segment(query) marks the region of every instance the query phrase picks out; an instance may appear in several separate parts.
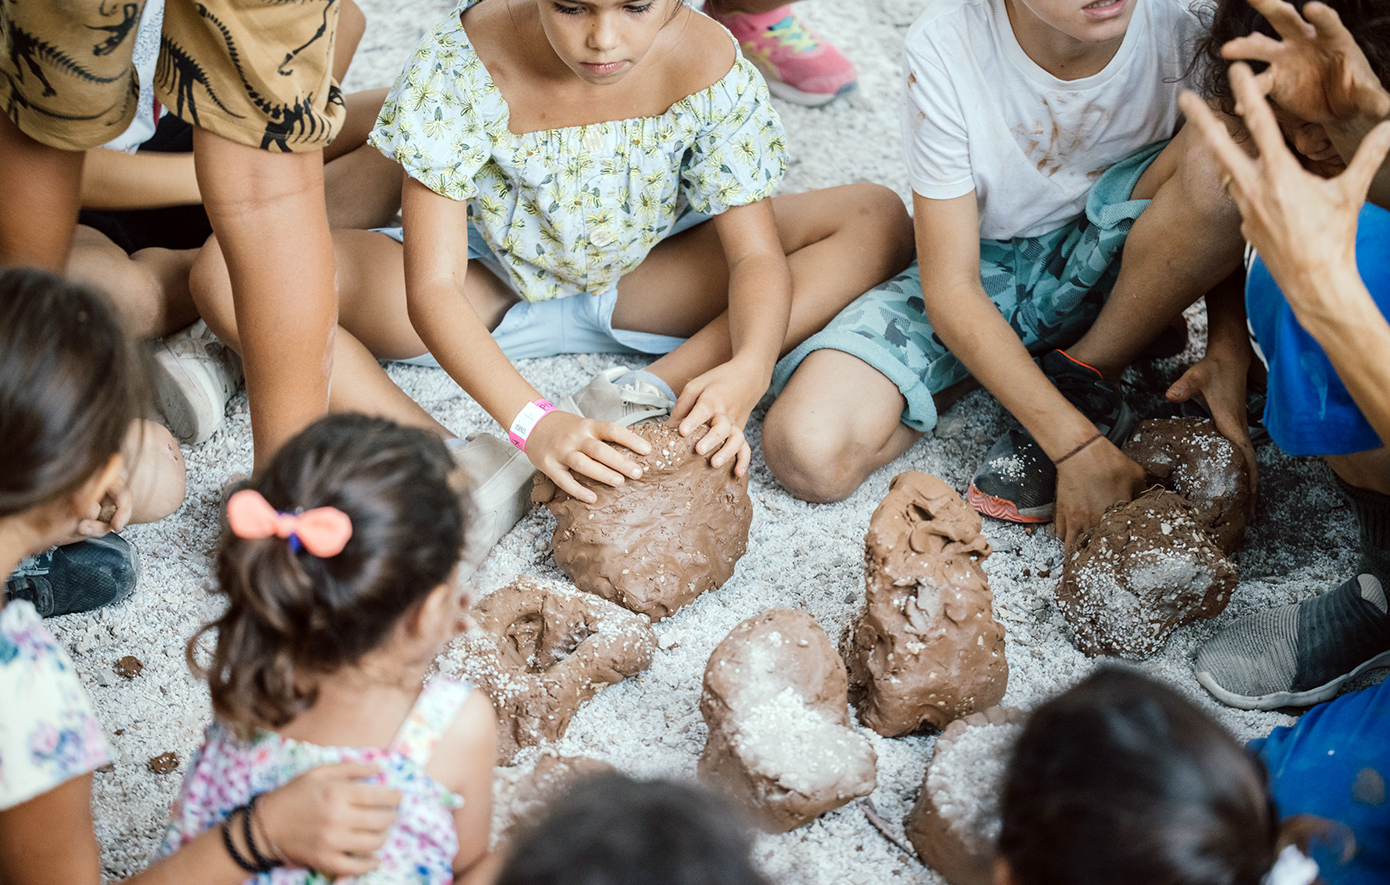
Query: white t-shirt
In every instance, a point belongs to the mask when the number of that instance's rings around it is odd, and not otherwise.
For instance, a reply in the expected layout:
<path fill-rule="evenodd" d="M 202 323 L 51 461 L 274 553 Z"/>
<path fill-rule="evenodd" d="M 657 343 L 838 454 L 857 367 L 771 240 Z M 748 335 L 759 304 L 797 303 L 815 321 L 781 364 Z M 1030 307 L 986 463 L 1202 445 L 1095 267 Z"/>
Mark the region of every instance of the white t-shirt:
<path fill-rule="evenodd" d="M 154 97 L 153 80 L 160 50 L 164 7 L 164 0 L 147 0 L 135 39 L 132 62 L 137 71 L 139 90 L 136 113 L 131 123 L 121 135 L 105 144 L 105 148 L 129 153 L 133 153 L 154 135 L 158 121 L 165 111 Z"/>
<path fill-rule="evenodd" d="M 1089 187 L 1109 166 L 1140 147 L 1173 136 L 1180 120 L 1177 102 L 1202 24 L 1190 0 L 1138 0 L 1120 49 L 1103 70 L 1090 77 L 1067 81 L 1053 76 L 1027 57 L 1010 26 L 1004 0 L 932 0 L 907 35 L 904 64 L 908 96 L 903 126 L 912 189 L 923 197 L 946 200 L 976 191 L 981 238 L 1003 240 L 1041 235 L 1067 224 L 1083 212 Z"/>

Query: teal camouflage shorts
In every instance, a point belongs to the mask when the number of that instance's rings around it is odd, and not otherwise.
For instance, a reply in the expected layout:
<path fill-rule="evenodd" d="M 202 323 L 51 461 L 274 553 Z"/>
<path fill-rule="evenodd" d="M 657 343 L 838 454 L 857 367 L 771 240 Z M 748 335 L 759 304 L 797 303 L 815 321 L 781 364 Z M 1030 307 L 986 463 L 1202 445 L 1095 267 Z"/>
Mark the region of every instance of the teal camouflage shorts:
<path fill-rule="evenodd" d="M 1118 276 L 1121 252 L 1128 232 L 1149 201 L 1129 199 L 1136 183 L 1167 141 L 1142 147 L 1107 170 L 1089 192 L 1085 214 L 1069 225 L 1037 237 L 981 241 L 981 277 L 984 289 L 1031 353 L 1070 345 L 1093 323 Z M 938 419 L 932 395 L 969 377 L 969 372 L 933 332 L 925 313 L 918 265 L 915 261 L 907 270 L 846 306 L 828 325 L 777 363 L 771 389 L 779 394 L 803 359 L 815 350 L 826 348 L 842 351 L 862 359 L 894 382 L 908 402 L 901 421 L 919 432 L 932 429 Z"/>

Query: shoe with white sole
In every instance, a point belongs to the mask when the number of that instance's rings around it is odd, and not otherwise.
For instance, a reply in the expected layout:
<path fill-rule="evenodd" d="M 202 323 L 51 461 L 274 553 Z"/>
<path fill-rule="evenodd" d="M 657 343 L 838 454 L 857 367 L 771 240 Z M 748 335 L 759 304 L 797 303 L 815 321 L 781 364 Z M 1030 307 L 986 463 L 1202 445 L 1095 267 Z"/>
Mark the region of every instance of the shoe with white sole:
<path fill-rule="evenodd" d="M 204 321 L 200 320 L 188 328 L 155 342 L 153 353 L 155 368 L 153 379 L 155 402 L 165 425 L 180 442 L 192 445 L 200 444 L 210 437 L 222 423 L 228 401 L 237 390 L 243 378 L 241 358 L 211 332 Z"/>
<path fill-rule="evenodd" d="M 588 418 L 626 426 L 663 421 L 668 418 L 675 403 L 654 385 L 640 379 L 629 385 L 618 385 L 614 380 L 631 371 L 627 367 L 617 366 L 600 373 L 577 391 L 560 399 L 556 408 Z"/>
<path fill-rule="evenodd" d="M 474 509 L 474 523 L 469 531 L 467 560 L 475 567 L 491 550 L 529 511 L 531 504 L 530 496 L 535 469 L 525 453 L 492 434 L 480 432 L 467 436 L 467 442 L 450 450 L 454 460 L 470 477 Z"/>

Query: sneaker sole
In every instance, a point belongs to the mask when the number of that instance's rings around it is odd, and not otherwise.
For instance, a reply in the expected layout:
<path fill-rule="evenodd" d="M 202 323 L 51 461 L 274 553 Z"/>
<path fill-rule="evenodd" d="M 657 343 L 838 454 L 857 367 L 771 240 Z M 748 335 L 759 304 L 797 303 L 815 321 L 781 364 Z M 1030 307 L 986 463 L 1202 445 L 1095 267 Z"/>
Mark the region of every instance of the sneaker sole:
<path fill-rule="evenodd" d="M 1361 664 L 1348 673 L 1320 686 L 1299 692 L 1282 691 L 1258 696 L 1248 696 L 1236 694 L 1223 688 L 1214 680 L 1209 671 L 1199 671 L 1195 673 L 1198 682 L 1220 701 L 1229 706 L 1246 710 L 1268 711 L 1286 707 L 1306 707 L 1332 699 L 1345 683 L 1367 670 L 1382 666 L 1390 666 L 1390 649 Z"/>
<path fill-rule="evenodd" d="M 164 364 L 164 360 L 157 356 L 152 378 L 154 401 L 166 427 L 182 444 L 197 445 L 211 436 L 221 424 L 222 414 L 217 412 L 215 419 L 210 422 L 200 419 L 200 411 L 212 415 L 215 410 L 197 383 L 181 371 L 176 372 Z"/>
<path fill-rule="evenodd" d="M 847 84 L 834 93 L 813 93 L 805 92 L 778 79 L 755 62 L 755 66 L 762 72 L 770 93 L 777 98 L 806 107 L 821 107 L 857 89 L 857 81 Z"/>
<path fill-rule="evenodd" d="M 967 491 L 966 500 L 974 509 L 983 514 L 1001 520 L 1024 524 L 1044 524 L 1053 521 L 1055 505 L 1050 503 L 1044 507 L 1031 508 L 1020 511 L 1013 502 L 984 493 L 978 490 L 972 482 Z"/>

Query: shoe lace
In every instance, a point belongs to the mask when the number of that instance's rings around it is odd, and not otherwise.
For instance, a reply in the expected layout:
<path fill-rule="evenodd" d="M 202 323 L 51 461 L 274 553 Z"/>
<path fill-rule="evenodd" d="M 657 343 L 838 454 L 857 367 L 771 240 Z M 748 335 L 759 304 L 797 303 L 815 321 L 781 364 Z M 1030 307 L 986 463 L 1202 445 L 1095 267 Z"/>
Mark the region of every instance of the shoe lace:
<path fill-rule="evenodd" d="M 797 17 L 789 14 L 787 17 L 767 29 L 767 34 L 776 40 L 780 46 L 788 48 L 796 52 L 802 52 L 814 49 L 821 43 L 816 36 L 807 30 Z"/>

